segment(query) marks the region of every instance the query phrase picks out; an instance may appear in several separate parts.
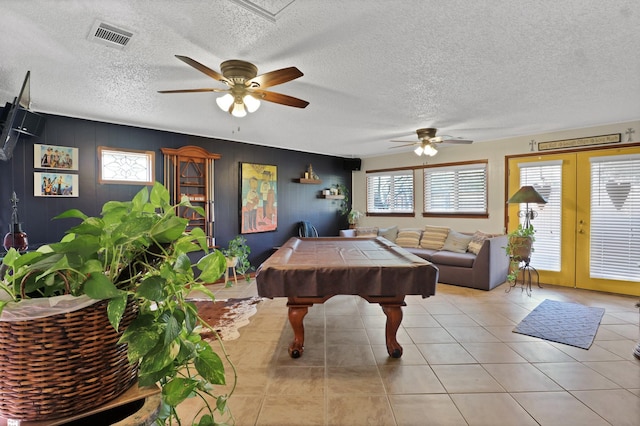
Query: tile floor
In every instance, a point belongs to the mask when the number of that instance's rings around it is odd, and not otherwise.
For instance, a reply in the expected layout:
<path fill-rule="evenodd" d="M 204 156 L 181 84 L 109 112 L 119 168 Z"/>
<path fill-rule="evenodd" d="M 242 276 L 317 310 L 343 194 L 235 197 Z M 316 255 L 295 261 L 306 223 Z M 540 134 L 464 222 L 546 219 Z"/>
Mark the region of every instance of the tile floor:
<path fill-rule="evenodd" d="M 640 361 L 634 358 L 632 352 L 639 338 L 638 298 L 550 286 L 534 289 L 531 298 L 517 288 L 507 294 L 503 285 L 489 292 L 439 284 L 435 296 L 427 299 L 409 295 L 398 339 L 405 349 L 402 359 L 389 359 L 384 342 L 385 317 L 378 305 L 372 305 L 355 296 L 338 296 L 311 308 L 305 319 L 305 352 L 301 358 L 291 360 L 286 351 L 293 334 L 287 319 L 286 299 L 263 300 L 248 325 L 240 329 L 241 338 L 225 343 L 225 348 L 237 371 L 238 383 L 229 403 L 237 425 L 382 425 L 386 426 L 433 425 L 640 425 Z M 606 308 L 594 345 L 588 351 L 513 333 L 513 327 L 545 298 Z M 251 296 L 257 294 L 255 282 L 240 281 L 234 287 L 212 286 L 219 299 Z M 194 412 L 199 401 L 190 399 L 179 407 L 182 413 Z M 232 368 L 227 368 L 228 382 L 232 381 Z M 215 389 L 220 394 L 229 390 Z"/>

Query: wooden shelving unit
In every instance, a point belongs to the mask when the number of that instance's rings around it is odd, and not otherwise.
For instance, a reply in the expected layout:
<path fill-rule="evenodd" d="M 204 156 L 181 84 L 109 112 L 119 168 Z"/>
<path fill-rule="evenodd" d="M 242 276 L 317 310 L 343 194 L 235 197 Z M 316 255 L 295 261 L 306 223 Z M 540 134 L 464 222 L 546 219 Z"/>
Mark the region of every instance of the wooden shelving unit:
<path fill-rule="evenodd" d="M 183 196 L 187 197 L 192 205 L 201 207 L 205 213 L 203 217 L 194 210 L 184 207 L 179 208 L 178 214 L 189 220 L 188 229 L 200 228 L 205 232 L 209 247 L 215 247 L 214 182 L 214 160 L 221 158 L 219 154 L 210 153 L 204 149 L 196 146 L 186 146 L 178 149 L 164 148 L 160 149 L 164 156 L 164 173 L 165 185 L 169 190 L 174 204 L 180 202 Z"/>

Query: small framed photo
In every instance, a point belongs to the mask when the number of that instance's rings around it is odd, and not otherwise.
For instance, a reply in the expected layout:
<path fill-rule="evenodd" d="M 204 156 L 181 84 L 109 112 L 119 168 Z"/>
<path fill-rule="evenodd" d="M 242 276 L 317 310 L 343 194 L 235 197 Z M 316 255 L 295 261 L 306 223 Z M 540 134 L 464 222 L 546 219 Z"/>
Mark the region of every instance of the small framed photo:
<path fill-rule="evenodd" d="M 34 196 L 39 197 L 79 197 L 78 182 L 78 174 L 72 174 L 49 172 L 34 172 Z"/>
<path fill-rule="evenodd" d="M 49 145 L 34 144 L 34 168 L 41 169 L 51 169 L 74 170 L 78 170 L 78 148 Z"/>

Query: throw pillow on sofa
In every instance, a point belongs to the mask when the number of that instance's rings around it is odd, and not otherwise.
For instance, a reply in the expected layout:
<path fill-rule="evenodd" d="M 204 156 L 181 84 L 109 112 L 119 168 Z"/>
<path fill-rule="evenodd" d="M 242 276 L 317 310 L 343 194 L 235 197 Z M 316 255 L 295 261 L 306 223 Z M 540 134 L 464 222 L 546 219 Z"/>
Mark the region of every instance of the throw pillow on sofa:
<path fill-rule="evenodd" d="M 356 227 L 355 231 L 356 237 L 377 237 L 378 235 L 378 227 Z"/>
<path fill-rule="evenodd" d="M 398 232 L 398 227 L 396 226 L 391 226 L 393 227 L 385 228 L 380 228 L 378 232 L 378 236 L 382 237 L 390 241 L 395 243 L 397 238 Z"/>
<path fill-rule="evenodd" d="M 427 225 L 424 229 L 420 242 L 420 247 L 427 249 L 441 250 L 446 240 L 450 230 L 448 227 L 443 227 L 431 226 Z"/>
<path fill-rule="evenodd" d="M 395 242 L 398 246 L 408 248 L 418 248 L 419 246 L 421 231 L 420 229 L 399 229 Z"/>
<path fill-rule="evenodd" d="M 467 250 L 472 253 L 477 255 L 479 252 L 486 239 L 493 238 L 497 234 L 491 234 L 480 231 L 476 231 L 472 237 L 471 241 L 469 242 Z"/>
<path fill-rule="evenodd" d="M 442 249 L 443 250 L 459 253 L 466 253 L 473 236 L 464 234 L 451 230 L 449 232 Z"/>

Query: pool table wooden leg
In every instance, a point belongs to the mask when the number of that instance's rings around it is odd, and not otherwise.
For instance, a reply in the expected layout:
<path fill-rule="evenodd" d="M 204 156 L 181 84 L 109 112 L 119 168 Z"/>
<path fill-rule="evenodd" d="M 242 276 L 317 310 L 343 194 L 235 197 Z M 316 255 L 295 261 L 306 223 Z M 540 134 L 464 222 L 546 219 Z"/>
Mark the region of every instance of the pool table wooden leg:
<path fill-rule="evenodd" d="M 291 358 L 299 358 L 302 354 L 304 350 L 304 327 L 303 320 L 308 312 L 309 305 L 293 305 L 289 304 L 288 317 L 294 333 L 294 340 L 290 345 L 288 351 Z"/>
<path fill-rule="evenodd" d="M 381 307 L 387 318 L 385 331 L 387 350 L 389 355 L 394 358 L 400 358 L 403 353 L 403 349 L 396 339 L 397 331 L 402 321 L 403 315 L 401 307 L 404 306 L 404 302 L 400 303 L 380 303 Z"/>

